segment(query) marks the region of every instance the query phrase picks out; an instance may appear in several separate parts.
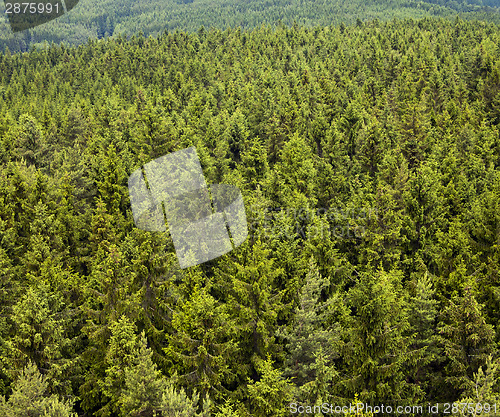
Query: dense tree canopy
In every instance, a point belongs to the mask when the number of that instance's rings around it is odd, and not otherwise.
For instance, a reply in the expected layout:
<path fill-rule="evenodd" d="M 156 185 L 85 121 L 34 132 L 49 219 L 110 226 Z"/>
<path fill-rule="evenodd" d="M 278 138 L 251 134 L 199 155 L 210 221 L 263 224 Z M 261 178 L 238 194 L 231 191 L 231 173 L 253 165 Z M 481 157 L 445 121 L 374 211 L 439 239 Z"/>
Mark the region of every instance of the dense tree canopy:
<path fill-rule="evenodd" d="M 160 34 L 165 30 L 181 30 L 191 32 L 213 27 L 221 29 L 240 27 L 246 29 L 258 27 L 265 24 L 275 26 L 282 23 L 286 25 L 298 24 L 310 27 L 337 24 L 352 24 L 375 19 L 384 20 L 411 18 L 435 17 L 477 19 L 500 22 L 500 5 L 497 0 L 310 0 L 223 0 L 79 0 L 76 6 L 71 11 L 55 20 L 22 32 L 12 33 L 7 21 L 0 23 L 0 51 L 5 51 L 6 47 L 11 51 L 27 51 L 33 46 L 39 46 L 48 43 L 82 44 L 90 39 L 122 35 L 137 35 L 141 33 L 147 36 Z M 0 12 L 4 12 L 3 2 L 0 6 Z"/>
<path fill-rule="evenodd" d="M 500 28 L 493 23 L 427 18 L 312 27 L 302 25 L 165 33 L 158 36 L 92 40 L 78 47 L 57 46 L 0 56 L 0 411 L 4 415 L 68 416 L 270 416 L 289 415 L 289 403 L 343 405 L 354 401 L 405 404 L 498 399 L 500 291 Z M 249 227 L 249 238 L 234 251 L 201 265 L 180 270 L 169 232 L 147 232 L 134 227 L 127 186 L 128 175 L 153 158 L 195 145 L 208 182 L 233 184 L 242 191 Z"/>

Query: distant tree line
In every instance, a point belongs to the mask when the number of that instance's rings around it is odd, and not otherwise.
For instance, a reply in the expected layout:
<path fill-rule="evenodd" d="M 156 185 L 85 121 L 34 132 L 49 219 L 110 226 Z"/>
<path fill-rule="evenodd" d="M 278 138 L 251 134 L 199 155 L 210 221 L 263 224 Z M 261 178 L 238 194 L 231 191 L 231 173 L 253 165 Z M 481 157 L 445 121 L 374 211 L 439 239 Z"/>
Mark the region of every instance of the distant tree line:
<path fill-rule="evenodd" d="M 202 27 L 223 29 L 239 27 L 243 29 L 250 29 L 264 25 L 276 26 L 282 24 L 289 26 L 296 24 L 309 27 L 345 24 L 355 24 L 358 20 L 362 22 L 375 20 L 386 21 L 393 19 L 440 17 L 453 19 L 458 16 L 463 19 L 488 21 L 500 24 L 500 12 L 498 0 L 374 0 L 370 1 L 358 0 L 251 0 L 229 0 L 222 2 L 199 0 L 82 0 L 70 12 L 54 21 L 23 32 L 13 34 L 6 20 L 0 23 L 0 51 L 27 51 L 32 47 L 43 47 L 52 43 L 70 45 L 77 45 L 86 43 L 88 39 L 102 38 L 110 36 L 159 35 L 166 31 L 182 30 L 194 33 Z"/>

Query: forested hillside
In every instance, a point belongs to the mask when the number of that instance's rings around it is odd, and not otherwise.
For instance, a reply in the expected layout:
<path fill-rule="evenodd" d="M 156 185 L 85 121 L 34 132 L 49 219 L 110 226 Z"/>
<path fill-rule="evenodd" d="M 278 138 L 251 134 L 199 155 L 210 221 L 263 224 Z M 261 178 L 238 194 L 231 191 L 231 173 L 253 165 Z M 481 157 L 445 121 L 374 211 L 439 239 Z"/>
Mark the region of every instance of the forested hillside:
<path fill-rule="evenodd" d="M 48 43 L 83 44 L 89 39 L 115 35 L 158 35 L 166 30 L 171 31 L 178 30 L 196 32 L 203 26 L 207 28 L 214 27 L 221 29 L 239 27 L 247 29 L 267 25 L 275 25 L 281 22 L 288 26 L 296 22 L 300 25 L 313 26 L 328 26 L 334 24 L 355 24 L 357 20 L 368 21 L 376 19 L 383 21 L 399 18 L 445 17 L 454 19 L 458 14 L 462 19 L 485 20 L 500 23 L 500 5 L 499 0 L 319 0 L 144 0 L 80 0 L 76 7 L 64 16 L 31 30 L 13 34 L 6 20 L 0 23 L 0 51 L 5 51 L 6 46 L 11 51 L 28 51 L 31 46 L 38 46 Z M 0 11 L 4 16 L 4 5 L 0 2 Z"/>
<path fill-rule="evenodd" d="M 488 23 L 426 19 L 309 28 L 299 25 L 242 29 L 165 33 L 160 36 L 94 40 L 77 47 L 56 46 L 27 53 L 0 55 L 0 395 L 0 416 L 196 416 L 290 416 L 290 403 L 344 405 L 357 400 L 391 406 L 459 401 L 499 405 L 500 231 L 500 27 Z M 128 175 L 155 157 L 195 145 L 209 183 L 235 184 L 242 192 L 250 228 L 248 239 L 237 250 L 207 263 L 181 271 L 168 233 L 142 231 L 134 226 L 127 188 Z"/>

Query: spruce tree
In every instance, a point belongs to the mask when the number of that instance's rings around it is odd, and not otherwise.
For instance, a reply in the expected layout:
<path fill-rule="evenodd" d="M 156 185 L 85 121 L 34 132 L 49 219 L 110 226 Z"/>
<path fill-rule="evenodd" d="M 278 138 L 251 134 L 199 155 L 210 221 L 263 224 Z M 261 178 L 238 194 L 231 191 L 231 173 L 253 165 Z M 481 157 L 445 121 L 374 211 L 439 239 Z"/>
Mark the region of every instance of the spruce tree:
<path fill-rule="evenodd" d="M 401 274 L 397 271 L 389 272 L 379 271 L 375 273 L 363 273 L 356 284 L 349 292 L 348 299 L 352 314 L 349 332 L 349 338 L 344 355 L 349 377 L 342 382 L 350 399 L 357 393 L 363 403 L 373 403 L 396 404 L 414 403 L 420 399 L 422 391 L 419 387 L 407 382 L 409 366 L 416 360 L 409 350 L 407 337 L 404 336 L 409 327 L 406 302 L 401 289 Z"/>
<path fill-rule="evenodd" d="M 433 370 L 430 364 L 436 360 L 439 354 L 436 344 L 435 337 L 437 322 L 438 301 L 434 299 L 434 291 L 430 275 L 426 272 L 418 277 L 415 294 L 409 301 L 409 319 L 411 339 L 411 349 L 419 351 L 421 355 L 415 366 L 414 372 L 412 376 L 415 383 L 423 388 L 426 393 L 433 379 Z"/>
<path fill-rule="evenodd" d="M 441 351 L 440 355 L 442 372 L 439 376 L 440 385 L 436 385 L 437 393 L 444 400 L 451 400 L 471 391 L 474 384 L 473 379 L 480 366 L 484 366 L 490 354 L 494 352 L 495 346 L 494 339 L 495 333 L 493 327 L 485 322 L 482 312 L 482 308 L 476 300 L 470 288 L 466 286 L 463 296 L 454 296 L 443 309 L 438 326 L 438 345 Z"/>
<path fill-rule="evenodd" d="M 51 391 L 67 394 L 72 389 L 68 385 L 69 381 L 63 379 L 63 375 L 67 375 L 68 367 L 71 363 L 68 358 L 63 357 L 62 351 L 68 344 L 64 319 L 66 319 L 59 294 L 52 293 L 46 284 L 41 283 L 37 287 L 29 288 L 13 308 L 13 313 L 12 317 L 14 324 L 12 335 L 7 343 L 9 348 L 7 359 L 10 372 L 14 377 L 30 363 L 34 363 L 47 378 L 47 382 Z"/>
<path fill-rule="evenodd" d="M 198 391 L 202 397 L 210 396 L 211 398 L 218 399 L 226 392 L 225 386 L 237 380 L 242 370 L 236 368 L 235 363 L 237 347 L 234 337 L 235 332 L 233 320 L 229 314 L 226 306 L 218 302 L 206 289 L 195 286 L 189 299 L 180 301 L 174 311 L 172 321 L 173 332 L 167 336 L 168 346 L 164 349 L 166 357 L 171 364 L 169 372 L 179 374 L 180 383 Z"/>
<path fill-rule="evenodd" d="M 498 358 L 493 360 L 491 354 L 487 359 L 485 365 L 479 367 L 478 371 L 474 375 L 472 388 L 468 393 L 466 398 L 462 397 L 458 402 L 471 404 L 473 412 L 469 409 L 461 415 L 481 415 L 489 417 L 498 417 L 500 414 L 500 410 L 498 410 L 498 402 L 500 399 L 500 388 L 499 384 L 500 364 Z M 490 405 L 488 410 L 486 405 Z"/>
<path fill-rule="evenodd" d="M 248 386 L 249 408 L 253 416 L 258 417 L 263 417 L 274 416 L 279 417 L 287 415 L 288 407 L 293 395 L 293 386 L 288 379 L 283 378 L 281 371 L 273 367 L 273 362 L 268 358 L 267 360 L 258 362 L 258 371 L 261 377 L 256 381 L 249 381 Z"/>
<path fill-rule="evenodd" d="M 329 282 L 319 274 L 313 258 L 310 258 L 309 270 L 305 278 L 305 282 L 300 292 L 299 305 L 296 310 L 294 318 L 281 335 L 286 341 L 286 354 L 284 364 L 284 376 L 289 377 L 299 389 L 298 398 L 308 404 L 314 404 L 318 401 L 327 401 L 328 397 L 332 392 L 331 386 L 337 374 L 333 361 L 338 357 L 340 349 L 341 327 L 339 322 L 331 323 L 330 315 L 333 315 L 333 309 L 342 310 L 342 300 L 337 297 L 332 297 L 323 302 Z"/>
<path fill-rule="evenodd" d="M 249 374 L 252 367 L 259 359 L 263 359 L 275 350 L 275 333 L 278 317 L 285 307 L 282 302 L 282 291 L 277 284 L 283 277 L 283 269 L 276 265 L 276 260 L 258 237 L 253 245 L 243 244 L 235 253 L 236 258 L 222 263 L 220 267 L 215 271 L 216 277 L 214 286 L 226 300 L 228 314 L 232 317 L 231 328 L 238 346 L 238 359 L 240 370 L 244 376 Z"/>
<path fill-rule="evenodd" d="M 97 414 L 102 417 L 106 417 L 119 414 L 120 410 L 120 398 L 125 389 L 126 377 L 126 371 L 134 364 L 134 360 L 138 355 L 139 348 L 135 326 L 127 317 L 123 316 L 116 321 L 112 322 L 110 326 L 111 334 L 107 351 L 105 357 L 105 362 L 106 366 L 104 378 L 98 381 L 98 384 L 107 401 Z"/>
<path fill-rule="evenodd" d="M 163 395 L 167 388 L 165 379 L 152 360 L 152 351 L 148 348 L 146 337 L 142 331 L 139 342 L 139 350 L 131 365 L 125 369 L 125 386 L 120 396 L 119 402 L 121 415 L 125 417 L 132 417 L 137 416 L 152 417 L 156 411 L 160 409 Z"/>
<path fill-rule="evenodd" d="M 29 363 L 23 370 L 13 385 L 13 391 L 7 402 L 4 397 L 0 396 L 0 414 L 4 417 L 77 417 L 77 414 L 73 412 L 71 401 L 62 402 L 56 395 L 48 396 L 48 382 L 46 377 L 41 375 L 35 364 Z"/>

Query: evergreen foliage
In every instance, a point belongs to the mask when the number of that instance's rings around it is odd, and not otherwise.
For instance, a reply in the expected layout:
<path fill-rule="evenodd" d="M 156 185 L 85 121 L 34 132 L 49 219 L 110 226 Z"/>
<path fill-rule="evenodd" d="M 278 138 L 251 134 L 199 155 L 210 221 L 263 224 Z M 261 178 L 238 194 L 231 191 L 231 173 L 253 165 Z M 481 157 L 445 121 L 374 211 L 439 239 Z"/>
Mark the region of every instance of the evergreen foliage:
<path fill-rule="evenodd" d="M 425 18 L 320 26 L 289 22 L 256 28 L 165 32 L 156 37 L 136 36 L 91 40 L 79 46 L 54 45 L 24 53 L 0 53 L 0 416 L 286 416 L 290 405 L 344 405 L 356 401 L 397 405 L 498 401 L 500 296 L 500 120 L 499 116 L 500 28 L 492 22 Z M 128 175 L 157 156 L 195 145 L 208 182 L 233 184 L 242 191 L 249 227 L 249 238 L 235 250 L 201 265 L 180 270 L 169 233 L 143 231 L 134 226 L 127 188 Z M 421 10 L 470 7 L 462 4 L 425 2 Z M 102 19 L 100 31 L 109 31 L 115 20 Z M 366 8 L 382 6 L 383 2 L 373 2 Z M 178 7 L 195 7 L 197 0 Z"/>
<path fill-rule="evenodd" d="M 284 25 L 291 26 L 300 24 L 308 27 L 344 24 L 355 24 L 360 27 L 367 21 L 378 20 L 382 21 L 407 18 L 442 17 L 449 19 L 459 17 L 464 19 L 500 22 L 500 8 L 497 0 L 376 0 L 372 1 L 352 0 L 348 2 L 340 0 L 254 0 L 250 3 L 245 0 L 228 0 L 221 2 L 202 0 L 88 0 L 79 4 L 68 13 L 54 20 L 32 29 L 12 34 L 7 21 L 0 23 L 0 51 L 28 51 L 33 47 L 44 47 L 52 43 L 63 43 L 72 45 L 85 43 L 89 39 L 101 38 L 113 36 L 119 39 L 124 36 L 151 35 L 155 36 L 163 32 L 180 30 L 205 35 L 208 28 L 228 29 L 238 27 L 249 29 L 265 25 L 279 26 Z"/>

